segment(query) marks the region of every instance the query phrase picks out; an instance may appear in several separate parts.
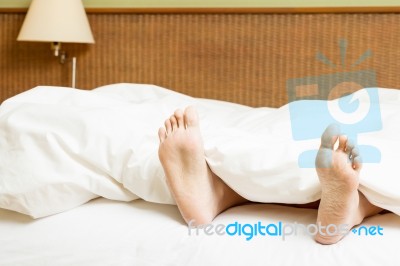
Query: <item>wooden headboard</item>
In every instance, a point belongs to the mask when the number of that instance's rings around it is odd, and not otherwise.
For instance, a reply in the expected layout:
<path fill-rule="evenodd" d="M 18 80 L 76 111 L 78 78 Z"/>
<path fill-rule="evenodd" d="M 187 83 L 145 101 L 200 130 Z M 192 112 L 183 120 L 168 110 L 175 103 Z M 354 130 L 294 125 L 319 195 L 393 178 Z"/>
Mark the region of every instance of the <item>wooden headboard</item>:
<path fill-rule="evenodd" d="M 281 14 L 265 13 L 219 13 L 88 13 L 96 44 L 92 45 L 65 44 L 64 48 L 78 59 L 77 88 L 90 89 L 107 84 L 125 82 L 155 84 L 194 96 L 225 100 L 252 106 L 281 106 L 289 101 L 287 89 L 297 83 L 319 80 L 328 80 L 332 76 L 366 71 L 374 75 L 371 82 L 380 87 L 400 88 L 400 13 L 285 13 Z M 17 42 L 16 38 L 26 14 L 18 12 L 0 12 L 0 101 L 38 85 L 70 86 L 71 72 L 70 62 L 62 66 L 52 55 L 48 44 L 40 43 Z M 350 81 L 354 77 L 345 75 Z M 312 89 L 313 84 L 305 84 Z"/>

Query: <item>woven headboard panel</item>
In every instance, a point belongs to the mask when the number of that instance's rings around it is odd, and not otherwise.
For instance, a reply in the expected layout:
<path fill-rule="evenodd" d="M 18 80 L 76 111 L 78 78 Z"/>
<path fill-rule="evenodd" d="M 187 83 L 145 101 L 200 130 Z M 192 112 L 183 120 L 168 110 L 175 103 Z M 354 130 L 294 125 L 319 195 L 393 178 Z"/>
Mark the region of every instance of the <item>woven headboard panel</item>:
<path fill-rule="evenodd" d="M 383 87 L 400 87 L 400 14 L 224 14 L 89 14 L 89 18 L 96 41 L 96 45 L 65 45 L 67 52 L 78 57 L 77 88 L 89 89 L 112 83 L 127 82 L 155 84 L 194 96 L 226 100 L 253 106 L 280 106 L 288 102 L 286 88 L 288 79 L 350 71 L 369 70 L 376 74 L 377 85 Z M 37 85 L 50 85 L 69 86 L 71 74 L 70 64 L 60 65 L 51 54 L 48 44 L 15 42 L 23 21 L 24 13 L 1 13 L 0 18 L 0 101 Z M 346 58 L 342 67 L 339 43 L 342 39 L 342 46 L 347 42 Z M 318 52 L 325 55 L 333 64 L 318 62 L 316 56 Z M 351 67 L 365 51 L 373 52 L 363 56 L 364 61 Z"/>

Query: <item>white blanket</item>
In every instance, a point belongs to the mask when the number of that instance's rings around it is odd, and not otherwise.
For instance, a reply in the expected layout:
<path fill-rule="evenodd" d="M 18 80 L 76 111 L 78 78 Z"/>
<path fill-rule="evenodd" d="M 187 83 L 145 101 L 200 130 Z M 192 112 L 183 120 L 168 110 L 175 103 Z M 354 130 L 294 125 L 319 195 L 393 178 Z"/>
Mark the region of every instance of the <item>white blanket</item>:
<path fill-rule="evenodd" d="M 194 105 L 199 112 L 207 162 L 213 171 L 235 190 L 249 200 L 263 202 L 302 203 L 318 200 L 320 196 L 320 188 L 315 169 L 298 167 L 298 157 L 301 152 L 319 147 L 319 138 L 297 141 L 293 139 L 288 104 L 278 109 L 266 108 L 253 108 L 225 102 L 193 98 L 156 86 L 132 84 L 116 84 L 88 91 L 56 87 L 38 87 L 7 100 L 0 107 L 0 207 L 24 213 L 35 218 L 54 214 L 73 208 L 99 196 L 116 200 L 130 201 L 139 198 L 158 203 L 175 204 L 165 182 L 165 177 L 157 156 L 158 143 L 157 130 L 176 108 Z M 363 165 L 360 189 L 372 203 L 400 215 L 400 183 L 398 176 L 398 166 L 400 162 L 400 90 L 378 89 L 383 127 L 380 131 L 359 134 L 358 143 L 372 145 L 381 150 L 382 158 L 380 163 Z"/>

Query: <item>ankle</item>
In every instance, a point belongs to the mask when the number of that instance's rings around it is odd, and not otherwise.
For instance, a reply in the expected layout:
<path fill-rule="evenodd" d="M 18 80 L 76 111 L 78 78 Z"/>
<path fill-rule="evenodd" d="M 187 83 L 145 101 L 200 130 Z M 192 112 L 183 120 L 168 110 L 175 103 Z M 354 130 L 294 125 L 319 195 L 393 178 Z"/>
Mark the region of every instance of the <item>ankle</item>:
<path fill-rule="evenodd" d="M 371 203 L 369 201 L 360 191 L 358 191 L 359 195 L 359 212 L 362 219 L 375 215 L 381 212 L 383 209 L 374 205 Z"/>

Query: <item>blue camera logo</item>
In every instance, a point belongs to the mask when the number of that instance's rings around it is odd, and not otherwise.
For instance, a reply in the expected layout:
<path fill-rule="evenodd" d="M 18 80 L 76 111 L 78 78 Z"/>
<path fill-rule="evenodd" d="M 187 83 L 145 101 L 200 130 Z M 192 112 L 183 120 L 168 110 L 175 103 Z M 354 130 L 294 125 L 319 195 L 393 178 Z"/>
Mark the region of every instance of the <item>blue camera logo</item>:
<path fill-rule="evenodd" d="M 287 90 L 289 98 L 289 110 L 290 114 L 293 139 L 299 141 L 319 138 L 327 126 L 333 123 L 340 125 L 342 133 L 346 135 L 359 147 L 364 163 L 379 163 L 381 159 L 381 153 L 377 148 L 369 145 L 357 143 L 357 134 L 376 131 L 382 129 L 381 115 L 380 111 L 378 90 L 376 88 L 376 77 L 375 72 L 371 70 L 359 70 L 361 71 L 342 72 L 312 77 L 307 77 L 287 80 Z M 304 168 L 311 168 L 315 167 L 315 159 L 318 150 L 309 150 L 300 154 L 298 159 L 299 167 Z M 317 58 L 321 59 L 321 54 L 317 54 Z"/>

